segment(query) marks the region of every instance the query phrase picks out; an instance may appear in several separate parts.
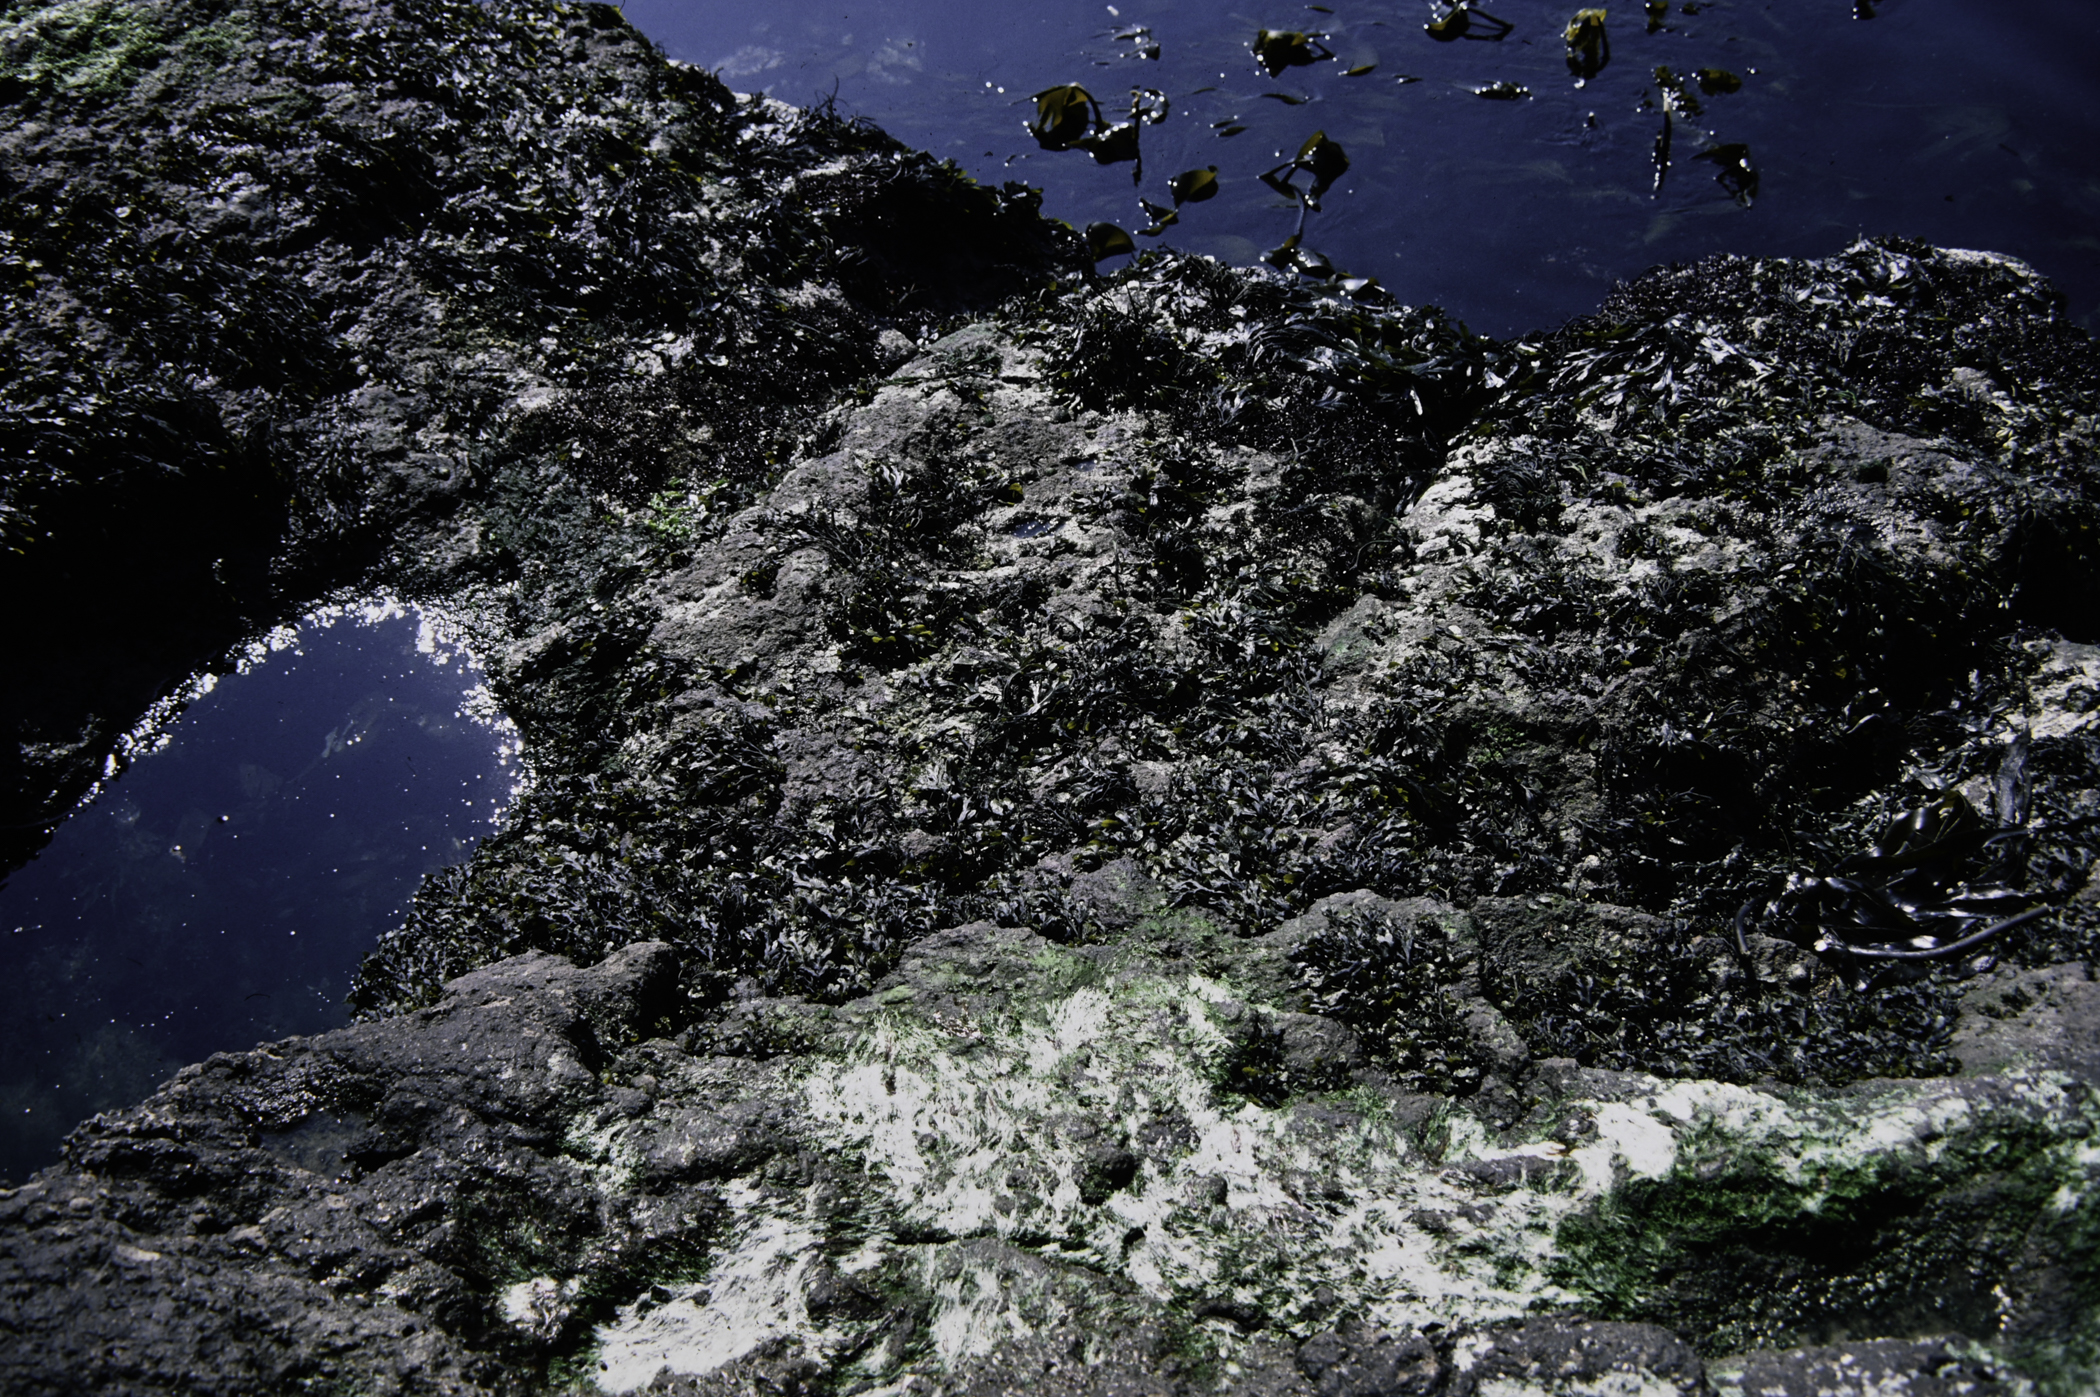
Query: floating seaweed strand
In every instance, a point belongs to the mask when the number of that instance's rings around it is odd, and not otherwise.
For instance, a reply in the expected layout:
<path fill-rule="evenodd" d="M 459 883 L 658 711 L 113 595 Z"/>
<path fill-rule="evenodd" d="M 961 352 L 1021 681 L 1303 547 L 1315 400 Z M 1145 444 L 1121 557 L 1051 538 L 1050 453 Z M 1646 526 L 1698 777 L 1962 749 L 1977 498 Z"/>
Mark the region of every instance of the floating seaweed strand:
<path fill-rule="evenodd" d="M 1732 94 L 1742 90 L 1742 79 L 1734 73 L 1717 67 L 1701 67 L 1687 78 L 1665 65 L 1654 69 L 1655 96 L 1644 100 L 1644 105 L 1660 106 L 1662 120 L 1652 152 L 1654 195 L 1660 195 L 1672 167 L 1675 126 L 1679 118 L 1695 118 L 1705 114 L 1698 94 L 1709 96 Z M 1712 162 L 1718 167 L 1716 180 L 1744 208 L 1754 202 L 1760 183 L 1745 143 L 1709 144 L 1692 158 Z M 1572 64 L 1575 52 L 1571 24 L 1570 52 Z M 1701 133 L 1711 143 L 1713 133 Z"/>

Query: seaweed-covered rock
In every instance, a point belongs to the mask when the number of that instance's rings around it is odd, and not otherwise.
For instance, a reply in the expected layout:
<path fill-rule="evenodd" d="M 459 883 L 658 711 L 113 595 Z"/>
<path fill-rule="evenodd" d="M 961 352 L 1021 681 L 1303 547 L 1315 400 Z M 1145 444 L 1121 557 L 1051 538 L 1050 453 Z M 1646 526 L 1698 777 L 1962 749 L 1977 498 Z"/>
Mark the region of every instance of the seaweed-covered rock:
<path fill-rule="evenodd" d="M 0 702 L 0 859 L 18 864 L 80 795 L 142 712 L 244 635 L 386 561 L 406 574 L 434 564 L 499 577 L 507 568 L 453 512 L 460 497 L 488 485 L 490 444 L 523 434 L 552 447 L 578 482 L 635 503 L 692 472 L 739 482 L 788 449 L 831 390 L 865 374 L 929 318 L 1003 296 L 1067 257 L 1071 242 L 1036 218 L 1026 190 L 989 191 L 862 125 L 733 95 L 711 75 L 665 59 L 608 5 L 488 5 L 456 0 L 291 5 L 225 0 L 11 5 L 0 18 L 0 191 L 0 321 L 0 587 L 39 604 L 17 609 L 10 635 L 22 662 Z"/>
<path fill-rule="evenodd" d="M 122 752 L 111 744 L 235 639 L 341 585 L 390 589 L 460 616 L 526 742 L 533 780 L 502 832 L 425 886 L 361 971 L 354 1028 L 217 1058 L 73 1135 L 64 1163 L 0 1198 L 0 1364 L 10 1390 L 764 1391 L 1538 1394 L 1837 1382 L 2079 1393 L 2100 1379 L 2094 1186 L 2100 749 L 2094 349 L 2024 266 L 1886 240 L 1819 261 L 1723 259 L 1648 275 L 1556 333 L 1498 344 L 1428 311 L 1168 254 L 1095 279 L 1019 186 L 994 194 L 851 123 L 742 98 L 656 54 L 604 6 L 436 3 L 292 8 L 232 3 L 13 9 L 4 34 L 9 325 L 0 395 L 11 588 L 52 591 L 49 676 L 10 692 L 12 824 L 38 828 Z M 163 568 L 176 625 L 131 605 L 130 561 Z"/>

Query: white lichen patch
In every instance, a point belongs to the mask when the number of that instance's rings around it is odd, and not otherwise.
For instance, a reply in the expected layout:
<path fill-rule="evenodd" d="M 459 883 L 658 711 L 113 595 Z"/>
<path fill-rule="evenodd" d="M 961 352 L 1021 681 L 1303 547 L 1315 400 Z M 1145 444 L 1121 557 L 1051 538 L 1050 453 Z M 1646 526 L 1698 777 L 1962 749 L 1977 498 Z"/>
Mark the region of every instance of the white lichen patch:
<path fill-rule="evenodd" d="M 1076 1318 L 1069 1303 L 1046 1277 L 1021 1275 L 988 1260 L 942 1255 L 937 1248 L 924 1256 L 921 1277 L 934 1301 L 929 1332 L 935 1356 L 948 1367 L 993 1352 L 1001 1346 L 1054 1328 L 1067 1329 Z"/>
<path fill-rule="evenodd" d="M 1225 987 L 1198 980 L 1133 980 L 1080 989 L 1006 1025 L 958 1041 L 893 1013 L 874 1026 L 849 1059 L 817 1063 L 802 1084 L 807 1119 L 828 1147 L 857 1158 L 886 1186 L 888 1208 L 917 1235 L 995 1238 L 1122 1275 L 1152 1297 L 1182 1306 L 1223 1299 L 1258 1307 L 1285 1331 L 1312 1328 L 1318 1318 L 1299 1309 L 1322 1288 L 1388 1325 L 1484 1322 L 1582 1298 L 1557 1279 L 1559 1226 L 1633 1179 L 1660 1179 L 1718 1158 L 1761 1171 L 1810 1210 L 1821 1182 L 1898 1155 L 1924 1162 L 1987 1122 L 1961 1082 L 1899 1084 L 1877 1093 L 1792 1099 L 1730 1084 L 1626 1078 L 1642 1089 L 1616 1100 L 1570 1103 L 1596 1125 L 1584 1144 L 1495 1142 L 1471 1116 L 1455 1113 L 1432 1143 L 1372 1114 L 1272 1109 L 1219 1092 L 1214 1078 L 1221 1041 L 1211 1011 Z M 981 1352 L 1028 1328 L 1021 1307 L 994 1284 L 938 1286 L 933 1331 L 945 1361 Z M 1187 1123 L 1179 1149 L 1150 1151 L 1128 1184 L 1090 1202 L 1084 1195 L 1089 1153 L 1106 1141 L 1136 1140 L 1165 1117 Z M 2032 1079 L 2018 1109 L 2046 1116 L 2075 1109 L 2058 1083 Z"/>
<path fill-rule="evenodd" d="M 635 1170 L 629 1139 L 633 1132 L 628 1123 L 607 1121 L 592 1113 L 582 1113 L 570 1118 L 563 1133 L 563 1150 L 573 1163 L 593 1176 L 599 1187 L 609 1193 L 621 1191 L 631 1185 Z"/>
<path fill-rule="evenodd" d="M 1120 1271 L 1152 1296 L 1168 1300 L 1233 1299 L 1284 1317 L 1322 1284 L 1345 1278 L 1356 1302 L 1390 1322 L 1493 1318 L 1522 1312 L 1536 1300 L 1573 1298 L 1541 1278 L 1559 1221 L 1628 1175 L 1661 1173 L 1672 1160 L 1668 1123 L 1635 1112 L 1604 1109 L 1605 1135 L 1560 1170 L 1556 1145 L 1495 1152 L 1470 1117 L 1455 1117 L 1439 1158 L 1431 1158 L 1390 1123 L 1358 1119 L 1345 1131 L 1307 1129 L 1296 1114 L 1220 1096 L 1213 1082 L 1219 1038 L 1209 1012 L 1219 987 L 1195 980 L 1084 988 L 1049 1006 L 1046 1014 L 954 1052 L 939 1039 L 887 1023 L 869 1035 L 855 1059 L 813 1072 L 805 1084 L 807 1116 L 835 1147 L 856 1153 L 888 1184 L 911 1227 L 954 1237 L 995 1236 Z M 1152 1154 L 1128 1186 L 1091 1205 L 1082 1195 L 1088 1153 L 1103 1137 L 1132 1138 L 1163 1117 L 1185 1121 L 1189 1144 L 1175 1155 Z M 946 1346 L 976 1351 L 1009 1323 L 986 1311 L 981 1293 L 936 1327 Z M 1477 1178 L 1452 1168 L 1471 1160 L 1520 1159 L 1519 1175 L 1553 1174 L 1557 1181 L 1487 1199 Z"/>
<path fill-rule="evenodd" d="M 550 1338 L 559 1332 L 573 1311 L 573 1302 L 579 1288 L 577 1279 L 559 1281 L 550 1276 L 541 1276 L 518 1282 L 506 1288 L 500 1295 L 500 1306 L 506 1322 L 522 1332 L 538 1338 Z"/>
<path fill-rule="evenodd" d="M 730 1242 L 715 1256 L 704 1281 L 682 1285 L 667 1303 L 638 1302 L 622 1307 L 616 1319 L 598 1329 L 599 1386 L 608 1392 L 626 1392 L 644 1386 L 664 1369 L 676 1374 L 702 1374 L 728 1364 L 775 1338 L 792 1335 L 821 1346 L 823 1335 L 810 1319 L 804 1299 L 804 1281 L 823 1238 L 807 1220 L 777 1208 L 758 1187 L 739 1182 L 724 1189 L 723 1198 L 731 1210 Z"/>
<path fill-rule="evenodd" d="M 2059 1208 L 2077 1205 L 2096 1150 L 2080 1133 L 2083 1100 L 2054 1074 L 1874 1084 L 1843 1093 L 1779 1093 L 1720 1083 L 1599 1074 L 1595 1092 L 1562 1099 L 1556 1116 L 1587 1122 L 1572 1137 L 1499 1138 L 1461 1107 L 1426 1118 L 1400 1116 L 1373 1090 L 1271 1108 L 1219 1089 L 1221 1059 L 1233 1042 L 1220 1023 L 1249 1010 L 1230 983 L 1128 971 L 964 1024 L 918 1008 L 908 988 L 891 989 L 846 1052 L 808 1057 L 767 1081 L 793 1097 L 798 1136 L 855 1178 L 851 1250 L 807 1192 L 738 1181 L 723 1190 L 729 1218 L 706 1274 L 631 1304 L 597 1332 L 601 1387 L 630 1392 L 663 1371 L 707 1373 L 782 1337 L 819 1360 L 867 1347 L 876 1319 L 811 1310 L 820 1267 L 918 1295 L 932 1358 L 946 1368 L 1083 1320 L 1071 1276 L 1105 1276 L 1182 1314 L 1225 1303 L 1263 1313 L 1270 1332 L 1309 1338 L 1339 1307 L 1390 1327 L 1482 1324 L 1588 1300 L 1563 1240 L 1571 1216 L 1609 1213 L 1612 1196 L 1633 1181 L 1667 1181 L 1695 1190 L 1718 1169 L 1770 1206 L 1810 1213 L 1887 1166 L 1928 1164 L 2007 1125 L 2055 1129 Z M 628 1167 L 626 1128 L 594 1124 L 576 1152 L 614 1175 Z M 517 1297 L 524 1326 L 561 1301 L 537 1280 Z M 1592 1397 L 1638 1397 L 1638 1377 L 1599 1378 Z M 889 1373 L 889 1360 L 864 1364 L 871 1379 Z"/>

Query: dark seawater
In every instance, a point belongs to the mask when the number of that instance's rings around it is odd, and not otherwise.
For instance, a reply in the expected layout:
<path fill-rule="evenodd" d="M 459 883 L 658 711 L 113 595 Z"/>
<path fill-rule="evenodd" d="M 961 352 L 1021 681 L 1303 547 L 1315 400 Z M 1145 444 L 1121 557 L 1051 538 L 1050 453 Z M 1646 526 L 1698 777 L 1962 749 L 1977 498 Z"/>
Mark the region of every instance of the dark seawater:
<path fill-rule="evenodd" d="M 2087 329 L 2100 328 L 2100 4 L 2085 0 L 1988 5 L 1971 0 L 1729 0 L 1669 6 L 1664 30 L 1650 35 L 1641 3 L 1606 5 L 1610 63 L 1578 90 L 1561 36 L 1577 4 L 1485 0 L 1487 12 L 1513 26 L 1505 39 L 1431 40 L 1423 25 L 1444 9 L 1415 0 L 1223 6 L 1180 0 L 1056 0 L 974 5 L 925 0 L 627 0 L 625 16 L 674 57 L 717 70 L 732 87 L 802 104 L 824 97 L 990 182 L 1016 178 L 1045 190 L 1047 212 L 1081 227 L 1100 219 L 1135 233 L 1147 224 L 1138 196 L 1168 207 L 1171 175 L 1216 164 L 1218 196 L 1187 207 L 1157 242 L 1248 264 L 1292 233 L 1298 210 L 1257 179 L 1321 130 L 1345 151 L 1351 166 L 1308 222 L 1304 243 L 1409 302 L 1438 304 L 1489 334 L 1548 328 L 1594 307 L 1611 283 L 1654 265 L 1722 252 L 1820 257 L 1863 235 L 1891 234 L 2020 256 L 2054 279 Z M 1044 152 L 1027 133 L 1035 93 L 1069 82 L 1084 85 L 1111 117 L 1128 113 L 1132 87 L 1159 89 L 1172 105 L 1165 122 L 1142 129 L 1143 182 L 1080 151 Z M 1659 64 L 1687 79 L 1704 115 L 1676 123 L 1673 167 L 1659 195 L 1653 189 Z M 1257 29 L 1324 32 L 1333 58 L 1268 76 L 1249 48 Z M 1747 145 L 1759 188 L 1747 209 L 1717 182 L 1718 164 L 1694 159 L 1702 147 Z M 1691 76 L 1706 67 L 1740 77 L 1740 91 L 1704 95 Z M 1472 91 L 1500 81 L 1530 89 L 1529 98 L 1493 101 Z"/>
<path fill-rule="evenodd" d="M 141 1099 L 184 1062 L 344 1024 L 350 978 L 381 932 L 396 924 L 424 874 L 463 860 L 509 804 L 518 778 L 517 737 L 486 701 L 478 668 L 415 613 L 376 607 L 312 619 L 252 651 L 244 665 L 194 701 L 152 740 L 161 747 L 142 756 L 64 824 L 44 851 L 0 885 L 0 977 L 13 1008 L 0 1019 L 0 1177 L 17 1181 L 56 1158 L 62 1136 L 88 1114 Z"/>

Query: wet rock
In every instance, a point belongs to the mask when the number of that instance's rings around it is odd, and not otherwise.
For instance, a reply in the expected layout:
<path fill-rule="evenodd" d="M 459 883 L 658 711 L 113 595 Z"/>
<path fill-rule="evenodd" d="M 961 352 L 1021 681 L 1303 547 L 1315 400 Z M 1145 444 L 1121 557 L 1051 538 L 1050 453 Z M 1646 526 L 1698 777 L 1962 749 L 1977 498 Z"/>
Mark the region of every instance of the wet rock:
<path fill-rule="evenodd" d="M 1997 1397 L 2023 1390 L 2024 1380 L 2007 1372 L 1973 1342 L 1956 1338 L 1885 1340 L 1797 1349 L 1716 1360 L 1709 1369 L 1716 1397 L 1878 1397 L 1882 1393 L 1901 1392 L 1908 1397 Z"/>
<path fill-rule="evenodd" d="M 1246 1391 L 1586 1391 L 1618 1382 L 1697 1392 L 1698 1365 L 1683 1340 L 1654 1325 L 1535 1319 L 1509 1329 L 1472 1299 L 1552 1236 L 1567 1285 L 1593 1275 L 1699 1324 L 1784 1316 L 1738 1289 L 1768 1254 L 1837 1228 L 1880 1285 L 1947 1288 L 1915 1264 L 1978 1223 L 2033 1229 L 2003 1260 L 2014 1332 L 2030 1345 L 2079 1318 L 2076 1258 L 2046 1241 L 2053 1189 L 2076 1174 L 2094 1123 L 2086 1096 L 1998 1079 L 1882 1086 L 1838 1100 L 1795 1099 L 1543 1062 L 1532 1076 L 1552 1143 L 1497 1147 L 1446 1102 L 1402 1113 L 1365 1096 L 1264 1106 L 1219 1091 L 1210 1006 L 1169 963 L 1076 985 L 1020 980 L 979 1000 L 984 1018 L 966 1041 L 941 1023 L 945 1010 L 876 995 L 839 1007 L 861 1030 L 773 1061 L 694 1055 L 662 1038 L 604 1055 L 595 1078 L 544 1080 L 557 1048 L 596 1038 L 579 1006 L 631 1023 L 666 952 L 647 944 L 596 968 L 528 954 L 455 980 L 431 1008 L 205 1063 L 136 1110 L 98 1119 L 75 1136 L 68 1165 L 1 1199 L 11 1384 L 28 1392 L 104 1371 L 76 1342 L 130 1343 L 156 1367 L 123 1369 L 142 1390 L 176 1390 L 186 1363 L 228 1363 L 227 1389 L 263 1391 L 315 1355 L 375 1382 L 473 1391 L 471 1373 L 593 1340 L 606 1373 L 728 1391 L 762 1369 L 780 1382 L 882 1378 L 959 1391 L 1018 1391 L 1024 1372 L 1076 1392 L 1212 1390 L 1222 1362 Z M 1408 1324 L 1333 1321 L 1369 1300 L 1341 1287 L 1364 1256 L 1424 1254 L 1456 1285 Z M 1801 1187 L 1769 1140 L 1881 1177 L 1856 1209 Z M 938 1363 L 914 1336 L 961 1326 L 1037 1334 Z M 229 1331 L 185 1311 L 180 1335 L 150 1319 L 168 1286 L 209 1289 Z M 1983 1191 L 1957 1164 L 1973 1148 L 2040 1182 Z M 1748 1234 L 1721 1202 L 1738 1196 L 1765 1219 Z M 978 951 L 990 962 L 1015 943 L 984 927 Z M 1820 1263 L 1811 1247 L 1788 1263 L 1801 1286 Z"/>
<path fill-rule="evenodd" d="M 1460 1397 L 1486 1393 L 1522 1394 L 1526 1397 L 1572 1397 L 1582 1393 L 1619 1390 L 1676 1394 L 1680 1397 L 1698 1397 L 1706 1391 L 1705 1368 L 1694 1349 L 1668 1331 L 1653 1325 L 1565 1320 L 1543 1320 L 1459 1339 L 1454 1346 L 1451 1377 L 1445 1391 Z"/>
<path fill-rule="evenodd" d="M 651 1125 L 639 1144 L 641 1178 L 645 1187 L 658 1188 L 686 1181 L 729 1177 L 750 1172 L 771 1159 L 789 1141 L 779 1124 L 779 1108 L 761 1100 L 683 1111 Z"/>
<path fill-rule="evenodd" d="M 1080 1199 L 1084 1202 L 1097 1205 L 1107 1201 L 1110 1196 L 1129 1187 L 1136 1179 L 1141 1163 L 1139 1156 L 1122 1146 L 1109 1141 L 1089 1144 L 1082 1153 L 1077 1178 Z"/>
<path fill-rule="evenodd" d="M 1526 898 L 1483 898 L 1469 909 L 1478 925 L 1483 957 L 1491 974 L 1518 981 L 1538 981 L 1575 971 L 1613 949 L 1650 943 L 1660 924 L 1658 918 L 1638 910 L 1549 895 Z"/>
<path fill-rule="evenodd" d="M 1360 1326 L 1343 1331 L 1325 1331 L 1300 1344 L 1296 1357 L 1298 1368 L 1320 1397 L 1429 1397 L 1440 1390 L 1445 1373 L 1437 1349 L 1420 1334 L 1397 1334 Z"/>
<path fill-rule="evenodd" d="M 2065 965 L 2023 971 L 2005 967 L 1978 979 L 1964 997 L 1964 1018 L 1949 1048 L 1967 1074 L 1978 1076 L 2022 1068 L 2054 1067 L 2073 1072 L 2082 1080 L 2100 1079 L 2100 989 L 2083 966 Z"/>
<path fill-rule="evenodd" d="M 1528 1154 L 1496 1156 L 1468 1162 L 1455 1172 L 1460 1180 L 1488 1191 L 1503 1192 L 1526 1186 L 1550 1186 L 1556 1179 L 1563 1182 L 1579 1172 L 1568 1160 Z"/>
<path fill-rule="evenodd" d="M 535 953 L 457 979 L 431 1010 L 211 1061 L 183 1073 L 151 1104 L 88 1123 L 72 1138 L 63 1177 L 100 1180 L 92 1193 L 67 1195 L 63 1210 L 44 1205 L 49 1186 L 35 1182 L 8 1195 L 0 1303 L 19 1342 L 0 1363 L 9 1390 L 179 1390 L 208 1370 L 223 1391 L 272 1391 L 322 1372 L 355 1376 L 380 1390 L 482 1390 L 463 1336 L 498 1305 L 495 1284 L 519 1253 L 496 1239 L 512 1227 L 532 1227 L 541 1260 L 572 1259 L 604 1240 L 599 1197 L 557 1143 L 566 1125 L 602 1101 L 604 1090 L 581 1061 L 602 1052 L 583 1005 L 618 1024 L 643 1012 L 669 948 L 644 943 L 592 971 Z M 549 1280 L 551 1300 L 534 1311 L 547 1335 L 561 1332 L 559 1282 Z M 674 1240 L 684 1226 L 642 1223 L 630 1234 Z M 171 1296 L 209 1293 L 211 1322 Z"/>

